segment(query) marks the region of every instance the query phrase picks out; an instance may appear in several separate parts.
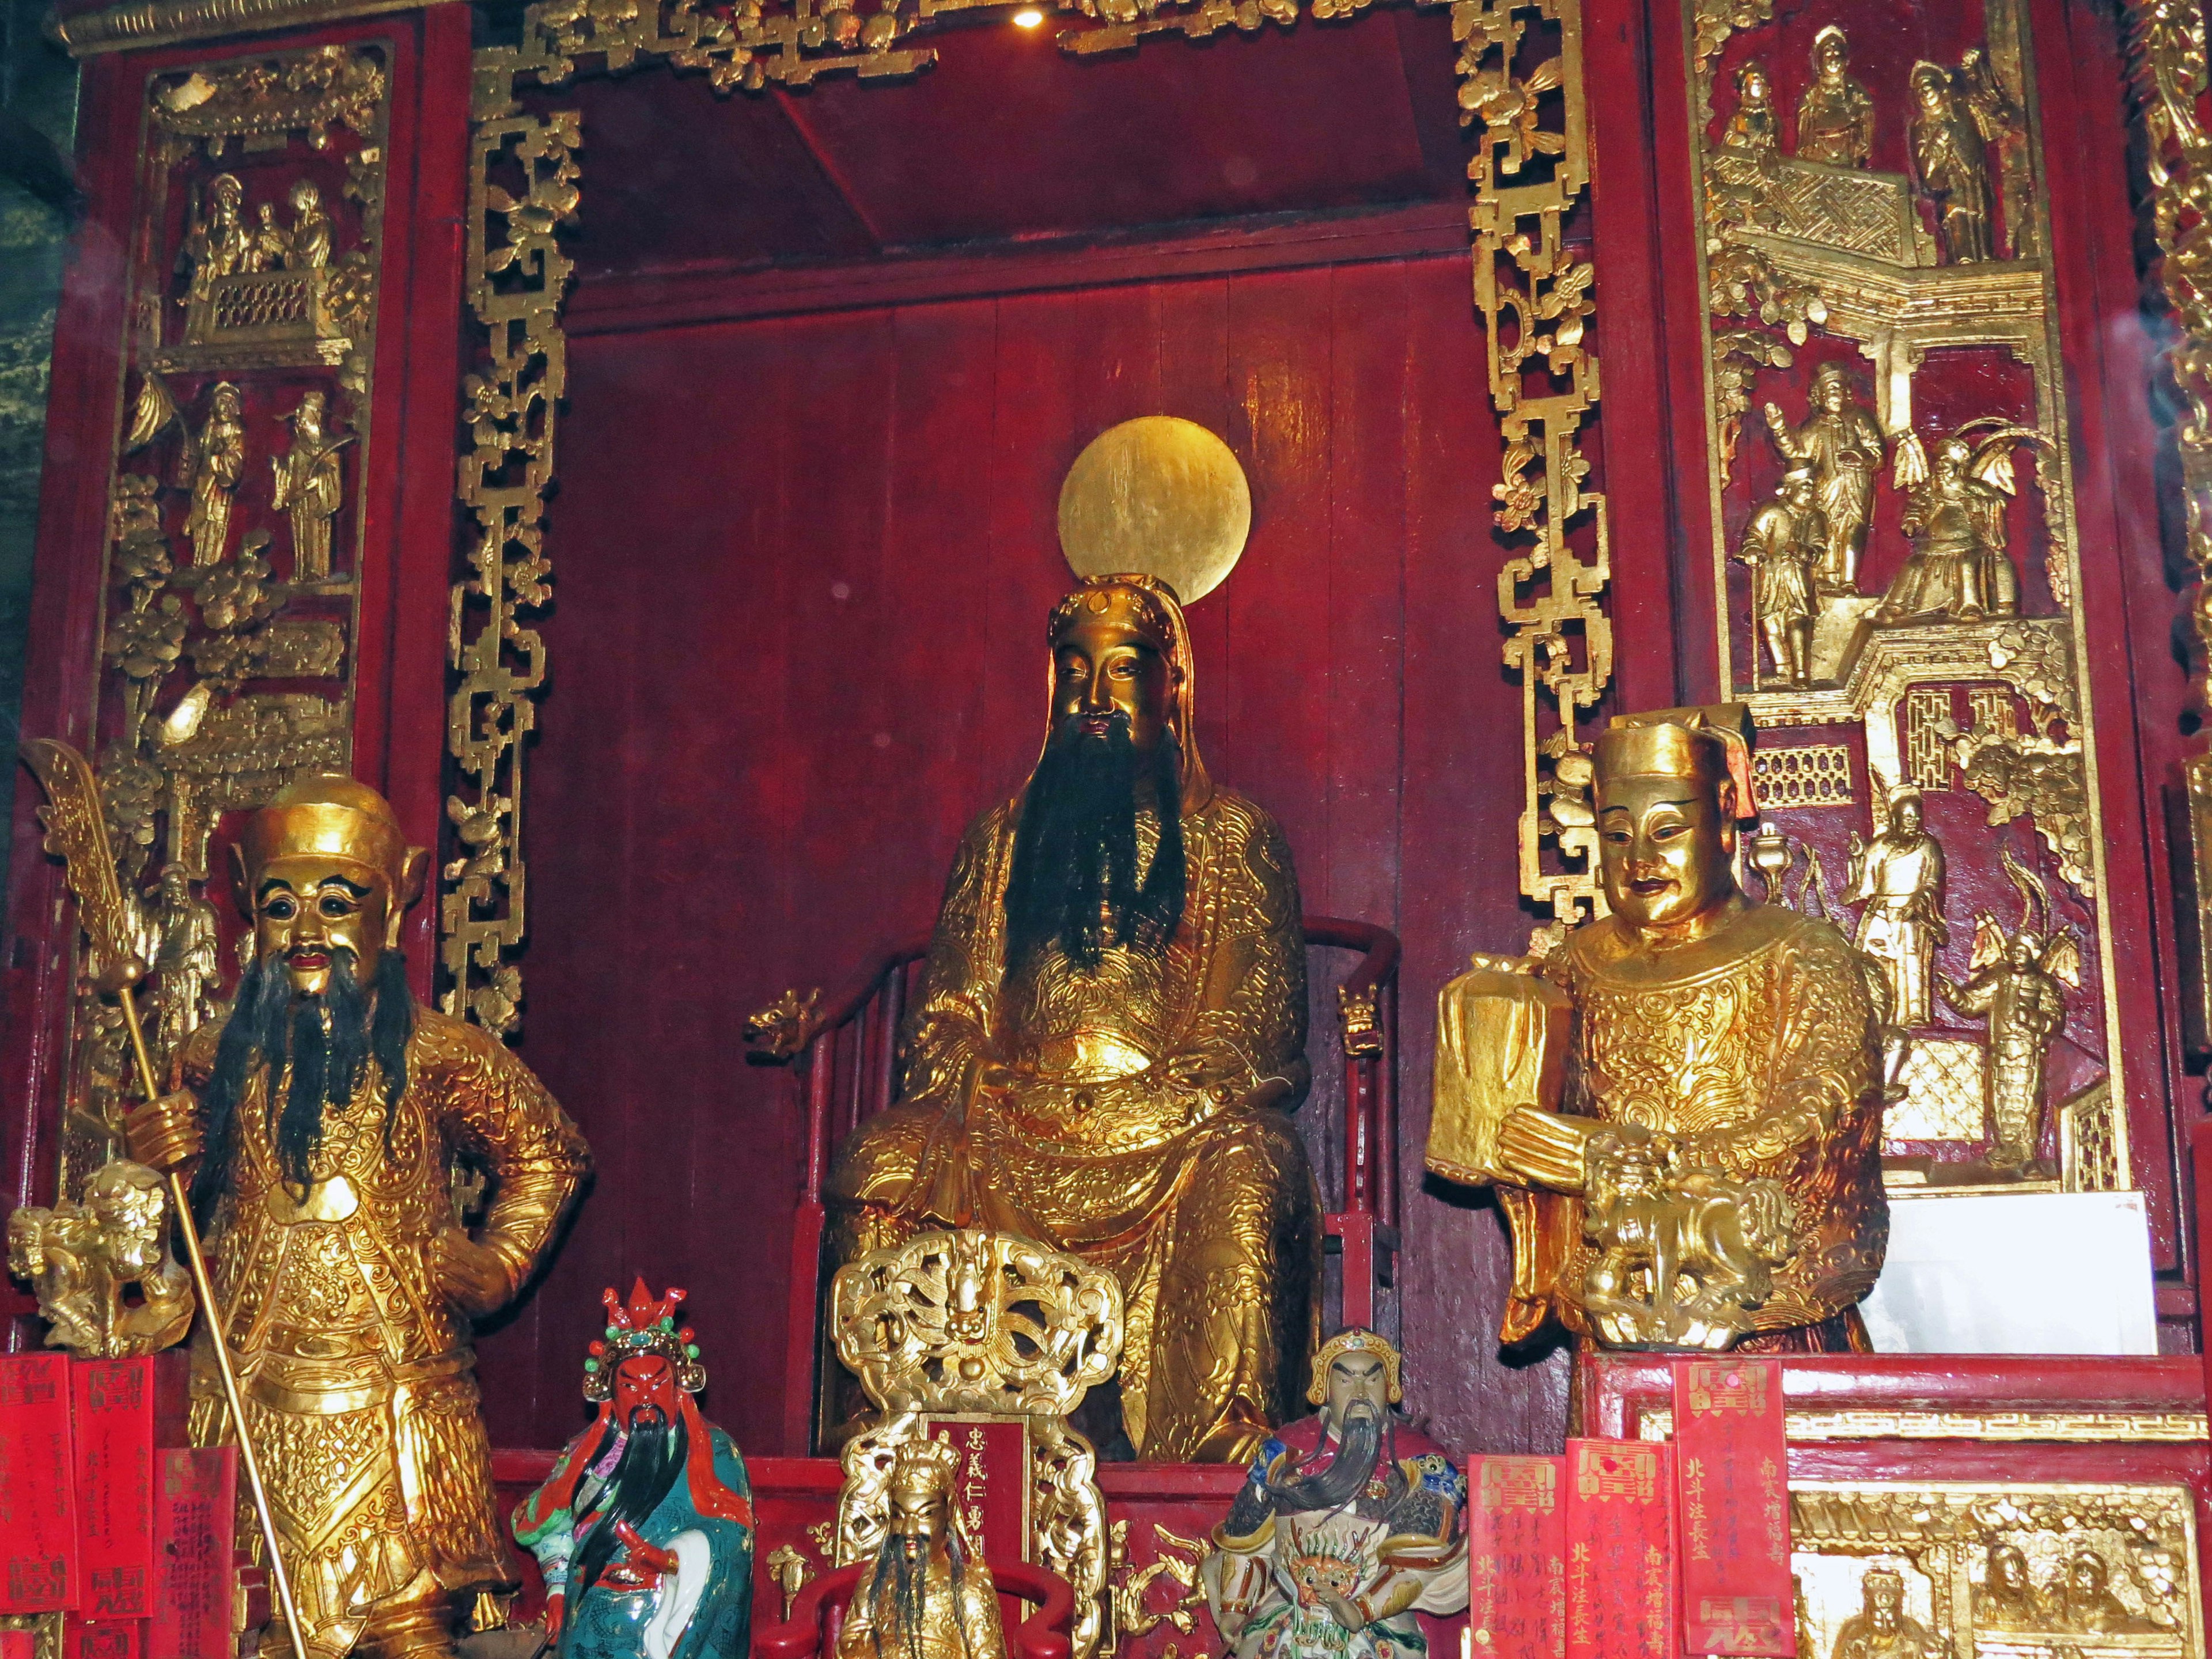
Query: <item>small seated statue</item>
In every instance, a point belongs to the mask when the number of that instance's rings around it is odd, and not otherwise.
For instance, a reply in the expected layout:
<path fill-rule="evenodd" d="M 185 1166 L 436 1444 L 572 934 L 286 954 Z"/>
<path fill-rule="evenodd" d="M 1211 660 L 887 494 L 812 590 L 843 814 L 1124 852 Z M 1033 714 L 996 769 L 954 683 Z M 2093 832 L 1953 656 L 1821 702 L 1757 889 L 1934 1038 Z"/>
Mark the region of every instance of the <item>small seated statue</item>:
<path fill-rule="evenodd" d="M 584 1395 L 599 1406 L 595 1421 L 566 1446 L 550 1478 L 514 1512 L 514 1534 L 539 1561 L 547 1592 L 546 1629 L 558 1659 L 740 1659 L 748 1653 L 754 1524 L 746 1468 L 728 1434 L 701 1417 L 693 1398 L 706 1384 L 694 1332 L 676 1323 L 682 1289 L 652 1297 L 641 1278 L 625 1305 L 611 1288 L 604 1293 L 610 1322 L 585 1363 Z"/>
<path fill-rule="evenodd" d="M 1168 584 L 1139 574 L 1087 579 L 1050 617 L 1050 717 L 1042 753 L 1021 793 L 986 810 L 961 841 L 902 1040 L 904 1099 L 859 1127 L 840 1151 L 827 1188 L 840 1263 L 936 1229 L 988 1228 L 1079 1256 L 1121 1281 L 1131 1334 L 1118 1379 L 1122 1426 L 1134 1456 L 1158 1461 L 1247 1461 L 1303 1383 L 1322 1243 L 1316 1185 L 1290 1113 L 1307 1091 L 1305 950 L 1297 881 L 1284 833 L 1256 804 L 1211 781 L 1196 744 L 1193 654 L 1181 606 Z"/>
<path fill-rule="evenodd" d="M 1401 1399 L 1401 1357 L 1395 1347 L 1373 1331 L 1353 1328 L 1336 1334 L 1316 1354 L 1308 1397 L 1318 1412 L 1285 1427 L 1265 1443 L 1201 1569 L 1210 1613 L 1235 1659 L 1386 1659 L 1425 1652 L 1417 1613 L 1448 1614 L 1464 1609 L 1469 1601 L 1465 1538 L 1457 1534 L 1468 1492 L 1464 1477 L 1432 1442 L 1394 1421 L 1391 1408 Z"/>
<path fill-rule="evenodd" d="M 951 1495 L 959 1458 L 951 1445 L 943 1440 L 915 1440 L 900 1444 L 890 1475 L 887 1531 L 875 1560 L 861 1575 L 837 1639 L 836 1659 L 1006 1659 L 995 1585 L 987 1564 L 969 1551 L 954 1522 Z"/>
<path fill-rule="evenodd" d="M 1442 991 L 1428 1168 L 1455 1181 L 1495 1185 L 1515 1239 L 1515 1266 L 1503 1340 L 1522 1341 L 1552 1318 L 1611 1346 L 1791 1352 L 1863 1349 L 1856 1306 L 1881 1270 L 1888 1218 L 1880 1175 L 1880 1025 L 1863 957 L 1831 923 L 1747 897 L 1734 875 L 1737 821 L 1753 816 L 1748 720 L 1741 704 L 1618 718 L 1597 742 L 1594 778 L 1601 872 L 1610 914 L 1578 927 L 1540 964 L 1484 959 Z"/>

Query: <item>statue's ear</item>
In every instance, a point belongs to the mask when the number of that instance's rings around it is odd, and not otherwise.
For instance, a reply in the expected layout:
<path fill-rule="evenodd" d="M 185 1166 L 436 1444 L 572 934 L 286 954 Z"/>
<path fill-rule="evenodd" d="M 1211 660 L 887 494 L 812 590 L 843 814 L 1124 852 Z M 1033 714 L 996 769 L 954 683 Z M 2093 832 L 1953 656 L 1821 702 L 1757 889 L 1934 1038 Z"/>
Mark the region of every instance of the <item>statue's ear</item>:
<path fill-rule="evenodd" d="M 387 948 L 398 948 L 404 915 L 423 895 L 427 880 L 428 853 L 426 848 L 412 847 L 406 850 L 398 885 L 387 920 Z"/>
<path fill-rule="evenodd" d="M 252 918 L 254 909 L 242 848 L 234 842 L 228 848 L 231 873 L 231 886 L 234 900 L 241 915 L 250 921 Z"/>

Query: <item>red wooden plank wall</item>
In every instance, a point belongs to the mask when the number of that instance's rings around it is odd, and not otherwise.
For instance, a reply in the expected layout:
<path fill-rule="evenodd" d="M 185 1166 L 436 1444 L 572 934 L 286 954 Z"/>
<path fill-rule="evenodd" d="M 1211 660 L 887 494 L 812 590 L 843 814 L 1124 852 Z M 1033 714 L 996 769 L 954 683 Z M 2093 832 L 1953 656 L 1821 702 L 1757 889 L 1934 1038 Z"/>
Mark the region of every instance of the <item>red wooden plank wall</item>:
<path fill-rule="evenodd" d="M 1523 946 L 1529 924 L 1513 889 L 1518 695 L 1499 667 L 1490 492 L 1499 454 L 1463 254 L 578 338 L 552 529 L 560 599 L 548 629 L 553 678 L 527 788 L 532 938 L 524 1053 L 583 1124 L 601 1160 L 597 1188 L 545 1286 L 483 1352 L 495 1444 L 552 1446 L 579 1421 L 574 1385 L 602 1286 L 635 1272 L 687 1285 L 715 1378 L 711 1408 L 747 1446 L 774 1446 L 788 1218 L 800 1152 L 777 1075 L 741 1063 L 738 1024 L 787 986 L 836 982 L 874 942 L 925 925 L 963 823 L 1022 780 L 1042 736 L 1044 617 L 1070 580 L 1053 528 L 1059 483 L 1081 443 L 1114 421 L 1165 410 L 1221 432 L 1245 461 L 1255 497 L 1253 540 L 1227 586 L 1191 611 L 1208 765 L 1284 821 L 1311 911 L 1381 921 L 1405 936 L 1401 1082 L 1409 1182 L 1402 1293 L 1413 1407 L 1445 1442 L 1510 1449 L 1555 1440 L 1564 1425 L 1564 1366 L 1505 1367 L 1494 1357 L 1505 1246 L 1496 1218 L 1462 1194 L 1419 1188 L 1434 991 L 1474 950 Z M 1316 1069 L 1328 1072 L 1334 1033 L 1316 1024 Z"/>

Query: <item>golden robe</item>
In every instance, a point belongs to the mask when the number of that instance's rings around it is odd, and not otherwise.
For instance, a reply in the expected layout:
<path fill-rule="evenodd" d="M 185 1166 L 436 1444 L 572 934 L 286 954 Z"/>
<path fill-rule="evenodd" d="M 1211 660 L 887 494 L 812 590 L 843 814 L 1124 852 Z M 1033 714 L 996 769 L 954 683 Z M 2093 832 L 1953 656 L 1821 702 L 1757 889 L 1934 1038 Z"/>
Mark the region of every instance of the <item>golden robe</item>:
<path fill-rule="evenodd" d="M 829 1187 L 845 1254 L 898 1242 L 927 1225 L 983 1224 L 1069 1251 L 1115 1273 L 1125 1292 L 1127 1330 L 1120 1383 L 1123 1425 L 1139 1457 L 1178 1462 L 1245 1456 L 1303 1391 L 1318 1311 L 1319 1196 L 1288 1113 L 1306 1091 L 1304 939 L 1295 875 L 1285 836 L 1269 816 L 1235 792 L 1219 788 L 1182 818 L 1188 871 L 1183 918 L 1164 954 L 1113 945 L 1091 973 L 1051 950 L 1002 975 L 1006 891 L 1019 812 L 1018 799 L 987 811 L 964 835 L 951 873 L 918 997 L 904 1026 L 905 1098 L 859 1128 L 842 1150 Z M 1149 811 L 1139 819 L 1140 867 L 1148 870 L 1159 836 Z"/>
<path fill-rule="evenodd" d="M 208 1240 L 213 1288 L 228 1316 L 229 1341 L 311 1659 L 336 1659 L 352 1650 L 375 1602 L 431 1588 L 455 1595 L 514 1580 L 495 1506 L 488 1437 L 481 1415 L 469 1323 L 437 1290 L 428 1253 L 433 1238 L 457 1224 L 449 1164 L 464 1155 L 489 1175 L 491 1205 L 476 1237 L 503 1261 L 511 1297 L 534 1270 L 589 1167 L 589 1152 L 576 1128 L 523 1061 L 483 1029 L 420 1006 L 408 1053 L 408 1079 L 386 1146 L 381 1074 L 372 1062 L 350 1105 L 326 1112 L 312 1183 L 303 1193 L 283 1181 L 267 1130 L 265 1067 L 243 1093 L 229 1183 L 217 1203 Z M 191 1440 L 201 1446 L 232 1438 L 204 1323 L 193 1359 Z M 177 1066 L 181 1081 L 201 1091 L 211 1073 L 220 1025 L 197 1031 Z M 259 1541 L 241 1480 L 241 1535 Z"/>
<path fill-rule="evenodd" d="M 1753 1313 L 1753 1333 L 1739 1347 L 1812 1346 L 1798 1331 L 1842 1316 L 1873 1286 L 1886 1250 L 1888 1215 L 1879 1170 L 1881 1118 L 1875 1017 L 1858 952 L 1832 925 L 1778 906 L 1748 905 L 1709 936 L 1683 947 L 1655 953 L 1617 916 L 1584 924 L 1544 962 L 1542 975 L 1569 994 L 1573 1011 L 1561 1111 L 1656 1130 L 1677 1141 L 1692 1163 L 1739 1179 L 1777 1179 L 1800 1207 L 1796 1253 L 1774 1272 L 1772 1294 Z M 1525 1340 L 1555 1313 L 1571 1330 L 1587 1329 L 1581 1302 L 1592 1248 L 1583 1238 L 1583 1197 L 1498 1182 L 1515 1240 L 1514 1277 L 1502 1334 L 1507 1343 Z M 1494 1029 L 1455 1008 L 1455 996 L 1485 994 L 1498 975 L 1477 972 L 1446 986 L 1440 1012 L 1438 1112 L 1445 1111 L 1449 1074 L 1497 1065 L 1494 1055 L 1461 1054 L 1455 1033 Z"/>

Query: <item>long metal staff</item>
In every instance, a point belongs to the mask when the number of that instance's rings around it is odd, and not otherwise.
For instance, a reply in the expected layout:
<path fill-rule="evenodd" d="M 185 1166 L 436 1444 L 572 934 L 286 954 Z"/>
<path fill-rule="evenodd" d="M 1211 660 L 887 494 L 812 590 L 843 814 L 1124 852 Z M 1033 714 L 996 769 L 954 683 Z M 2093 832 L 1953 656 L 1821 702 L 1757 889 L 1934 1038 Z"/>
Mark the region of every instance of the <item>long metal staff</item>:
<path fill-rule="evenodd" d="M 155 1102 L 161 1096 L 131 988 L 147 971 L 133 943 L 131 922 L 107 837 L 96 779 L 83 754 L 53 739 L 35 739 L 21 744 L 21 756 L 40 780 L 51 805 L 40 814 L 46 833 L 46 850 L 64 859 L 67 883 L 78 899 L 81 923 L 90 939 L 100 988 L 117 994 L 146 1100 Z M 299 1617 L 258 1459 L 249 1435 L 226 1334 L 182 1175 L 172 1170 L 168 1184 L 199 1304 L 213 1338 L 211 1345 L 264 1544 L 276 1594 L 295 1659 L 307 1659 Z"/>

